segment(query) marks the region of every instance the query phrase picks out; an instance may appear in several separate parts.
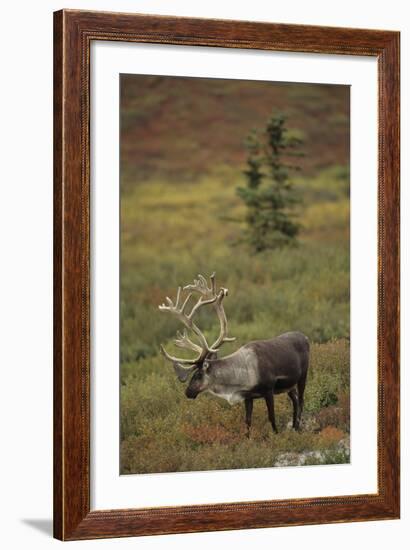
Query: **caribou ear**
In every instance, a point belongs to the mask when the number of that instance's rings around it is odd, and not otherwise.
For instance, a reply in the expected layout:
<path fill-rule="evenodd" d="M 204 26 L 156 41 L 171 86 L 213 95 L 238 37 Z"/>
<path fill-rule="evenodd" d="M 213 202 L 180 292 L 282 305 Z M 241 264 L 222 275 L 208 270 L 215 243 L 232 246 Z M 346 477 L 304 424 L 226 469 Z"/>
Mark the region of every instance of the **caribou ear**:
<path fill-rule="evenodd" d="M 180 382 L 186 382 L 188 378 L 192 373 L 192 372 L 198 368 L 196 364 L 195 364 L 190 367 L 183 367 L 180 363 L 174 362 L 173 363 L 173 367 L 178 378 Z"/>
<path fill-rule="evenodd" d="M 210 354 L 209 353 L 203 364 L 203 370 L 206 372 L 210 366 L 212 361 L 217 359 L 217 354 L 218 353 L 214 352 Z"/>

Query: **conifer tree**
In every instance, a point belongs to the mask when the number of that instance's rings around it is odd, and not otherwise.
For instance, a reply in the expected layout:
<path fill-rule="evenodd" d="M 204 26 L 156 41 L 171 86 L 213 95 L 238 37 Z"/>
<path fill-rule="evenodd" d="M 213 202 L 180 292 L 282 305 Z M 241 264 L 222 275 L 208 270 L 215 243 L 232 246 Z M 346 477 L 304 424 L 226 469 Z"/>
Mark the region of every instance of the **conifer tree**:
<path fill-rule="evenodd" d="M 292 184 L 289 177 L 290 170 L 299 168 L 285 163 L 284 157 L 301 156 L 296 150 L 302 141 L 297 138 L 287 136 L 286 121 L 284 115 L 272 115 L 267 122 L 266 128 L 261 137 L 257 131 L 253 131 L 247 138 L 245 144 L 248 150 L 247 167 L 244 173 L 246 180 L 246 186 L 238 187 L 236 191 L 247 207 L 245 219 L 246 225 L 244 239 L 256 253 L 269 249 L 274 249 L 296 244 L 296 237 L 301 226 L 296 222 L 292 209 L 298 201 Z"/>

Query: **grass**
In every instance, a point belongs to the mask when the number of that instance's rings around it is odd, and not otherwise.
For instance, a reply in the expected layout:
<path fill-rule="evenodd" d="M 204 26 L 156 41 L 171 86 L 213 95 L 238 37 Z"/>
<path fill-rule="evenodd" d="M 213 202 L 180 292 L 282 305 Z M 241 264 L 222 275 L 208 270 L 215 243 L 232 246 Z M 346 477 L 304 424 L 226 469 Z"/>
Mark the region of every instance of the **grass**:
<path fill-rule="evenodd" d="M 255 400 L 251 439 L 247 439 L 245 435 L 243 406 L 239 404 L 232 407 L 223 401 L 204 394 L 194 401 L 188 400 L 183 393 L 184 387 L 175 377 L 171 365 L 164 365 L 161 358 L 140 360 L 139 372 L 129 370 L 122 385 L 121 404 L 121 430 L 122 434 L 121 453 L 122 473 L 170 472 L 217 469 L 272 467 L 283 453 L 292 452 L 322 451 L 308 463 L 331 463 L 342 457 L 345 463 L 349 458 L 340 447 L 340 442 L 349 436 L 349 346 L 346 340 L 321 344 L 313 344 L 312 363 L 306 390 L 306 406 L 302 431 L 297 433 L 288 426 L 292 416 L 291 405 L 285 394 L 274 399 L 279 434 L 274 435 L 268 422 L 263 400 Z"/>
<path fill-rule="evenodd" d="M 316 178 L 296 182 L 304 199 L 300 214 L 303 229 L 298 247 L 254 255 L 244 248 L 233 245 L 240 231 L 239 225 L 224 221 L 225 212 L 241 215 L 242 207 L 235 195 L 236 177 L 232 174 L 221 183 L 218 175 L 205 177 L 193 184 L 168 185 L 164 180 L 140 184 L 122 199 L 121 310 L 121 473 L 165 472 L 233 468 L 267 467 L 274 465 L 281 453 L 319 451 L 305 463 L 347 461 L 350 457 L 338 446 L 349 434 L 349 260 L 348 231 L 349 207 L 345 179 L 338 179 L 333 170 L 321 174 Z M 301 330 L 312 341 L 311 368 L 306 389 L 305 426 L 301 433 L 295 433 L 287 427 L 291 417 L 291 407 L 285 395 L 275 400 L 280 433 L 272 436 L 263 401 L 255 403 L 254 424 L 250 441 L 244 437 L 244 414 L 241 405 L 232 407 L 217 398 L 203 395 L 193 402 L 185 398 L 183 385 L 178 382 L 171 367 L 158 352 L 160 342 L 171 349 L 178 323 L 157 308 L 167 295 L 174 298 L 177 286 L 191 281 L 199 273 L 209 275 L 214 269 L 217 273 L 217 282 L 230 289 L 225 304 L 231 334 L 237 337 L 237 342 L 224 345 L 224 354 L 253 339 L 267 338 L 288 330 Z M 218 325 L 211 311 L 200 314 L 199 324 L 210 339 L 217 335 Z"/>

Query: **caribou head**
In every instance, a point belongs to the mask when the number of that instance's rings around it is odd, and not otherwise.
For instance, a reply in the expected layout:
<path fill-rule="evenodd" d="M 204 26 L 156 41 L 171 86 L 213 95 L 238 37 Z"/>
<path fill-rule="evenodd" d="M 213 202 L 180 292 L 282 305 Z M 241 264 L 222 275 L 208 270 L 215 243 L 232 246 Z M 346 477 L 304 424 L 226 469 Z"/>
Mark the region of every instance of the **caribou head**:
<path fill-rule="evenodd" d="M 169 354 L 161 344 L 161 353 L 172 363 L 178 378 L 181 382 L 186 382 L 191 374 L 193 375 L 186 390 L 186 397 L 194 399 L 200 393 L 209 389 L 209 381 L 208 368 L 211 360 L 216 359 L 218 351 L 224 343 L 234 341 L 235 338 L 227 336 L 228 329 L 226 315 L 222 303 L 229 291 L 225 288 L 216 289 L 215 272 L 210 276 L 210 286 L 201 274 L 193 283 L 178 289 L 175 303 L 167 296 L 166 303 L 159 306 L 159 310 L 169 312 L 177 318 L 185 327 L 182 333 L 177 331 L 177 337 L 174 342 L 177 347 L 196 352 L 197 356 L 192 359 L 179 358 Z M 212 306 L 216 312 L 220 325 L 220 332 L 218 337 L 210 346 L 205 336 L 194 321 L 195 314 L 204 306 Z M 199 297 L 188 313 L 189 303 L 193 293 L 198 293 Z M 197 337 L 198 343 L 193 342 L 189 337 L 188 330 Z M 183 290 L 190 291 L 182 302 L 181 295 Z"/>

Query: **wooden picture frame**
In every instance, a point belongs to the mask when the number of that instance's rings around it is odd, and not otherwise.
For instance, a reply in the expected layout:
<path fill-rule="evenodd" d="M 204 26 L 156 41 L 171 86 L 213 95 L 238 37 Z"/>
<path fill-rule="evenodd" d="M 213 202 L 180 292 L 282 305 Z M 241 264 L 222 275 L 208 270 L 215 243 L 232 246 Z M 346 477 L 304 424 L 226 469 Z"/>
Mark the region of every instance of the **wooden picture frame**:
<path fill-rule="evenodd" d="M 70 540 L 157 534 L 389 519 L 398 518 L 400 506 L 399 445 L 399 32 L 171 17 L 64 10 L 54 13 L 54 438 L 54 537 L 64 540 Z M 90 103 L 90 46 L 93 40 L 137 42 L 330 54 L 343 54 L 376 57 L 378 62 L 379 109 L 378 210 L 378 493 L 370 494 L 248 502 L 139 509 L 90 510 L 90 141 L 89 137 Z"/>

